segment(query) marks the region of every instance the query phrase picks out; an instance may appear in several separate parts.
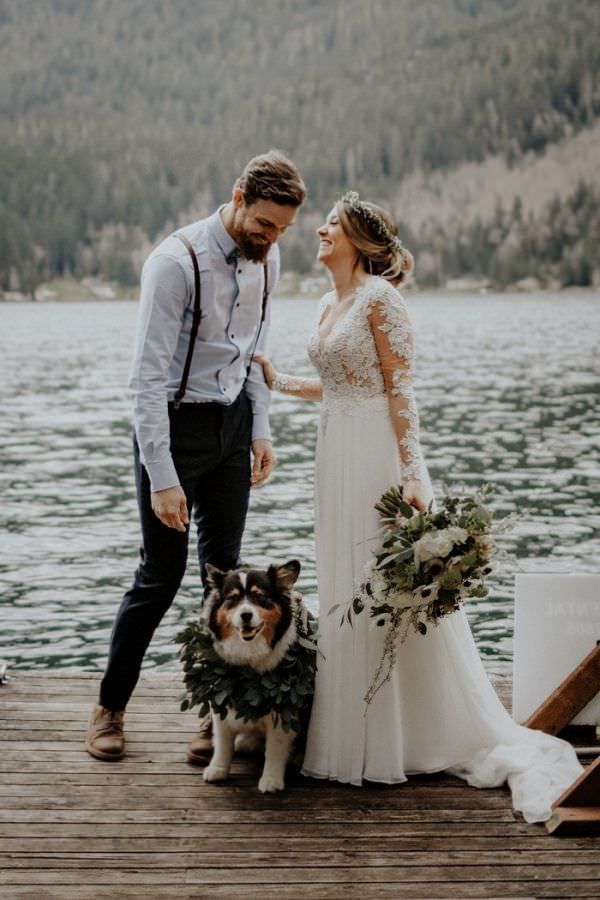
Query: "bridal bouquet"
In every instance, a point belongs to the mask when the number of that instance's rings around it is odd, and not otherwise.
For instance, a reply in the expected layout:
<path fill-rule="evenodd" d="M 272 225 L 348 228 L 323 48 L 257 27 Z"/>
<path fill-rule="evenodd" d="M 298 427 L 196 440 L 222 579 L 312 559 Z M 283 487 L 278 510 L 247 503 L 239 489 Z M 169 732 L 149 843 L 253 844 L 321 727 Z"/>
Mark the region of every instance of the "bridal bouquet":
<path fill-rule="evenodd" d="M 465 597 L 486 597 L 485 577 L 492 571 L 491 558 L 494 548 L 491 538 L 493 514 L 485 505 L 485 498 L 492 488 L 485 486 L 471 496 L 445 496 L 438 511 L 419 512 L 403 500 L 401 488 L 393 487 L 385 492 L 375 507 L 381 517 L 380 548 L 365 568 L 365 580 L 357 587 L 353 599 L 344 609 L 341 623 L 352 623 L 353 617 L 367 610 L 377 626 L 386 627 L 383 654 L 365 698 L 367 705 L 391 675 L 396 659 L 397 645 L 405 640 L 410 630 L 423 634 L 444 617 L 459 609 Z M 329 613 L 341 607 L 337 603 Z"/>

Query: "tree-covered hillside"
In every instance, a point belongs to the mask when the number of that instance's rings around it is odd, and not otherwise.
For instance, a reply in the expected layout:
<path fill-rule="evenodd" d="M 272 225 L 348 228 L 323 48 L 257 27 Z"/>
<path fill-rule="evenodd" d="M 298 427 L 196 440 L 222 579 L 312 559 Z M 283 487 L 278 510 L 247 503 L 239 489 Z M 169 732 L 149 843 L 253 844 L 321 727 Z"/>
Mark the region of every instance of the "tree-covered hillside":
<path fill-rule="evenodd" d="M 413 173 L 450 173 L 462 164 L 499 156 L 509 169 L 592 126 L 600 116 L 599 49 L 600 5 L 594 0 L 337 0 L 29 0 L 0 0 L 0 288 L 32 289 L 39 281 L 56 276 L 97 274 L 124 282 L 135 281 L 142 256 L 162 233 L 226 200 L 233 180 L 249 156 L 275 145 L 289 152 L 301 167 L 311 194 L 297 234 L 283 245 L 287 264 L 305 272 L 312 265 L 314 216 L 325 211 L 338 191 L 350 185 L 393 207 L 403 181 Z M 481 228 L 468 227 L 460 237 L 461 258 L 448 252 L 456 235 L 403 226 L 418 251 L 433 254 L 432 281 L 470 270 L 497 278 L 480 246 L 489 242 L 493 221 L 480 221 Z M 591 167 L 573 203 L 586 214 L 576 226 L 598 229 L 597 174 Z M 574 277 L 561 268 L 561 281 L 591 279 L 595 263 L 591 257 Z M 543 228 L 553 227 L 554 201 L 550 185 Z M 546 254 L 544 241 L 536 242 L 536 252 Z M 501 215 L 518 215 L 512 206 Z"/>

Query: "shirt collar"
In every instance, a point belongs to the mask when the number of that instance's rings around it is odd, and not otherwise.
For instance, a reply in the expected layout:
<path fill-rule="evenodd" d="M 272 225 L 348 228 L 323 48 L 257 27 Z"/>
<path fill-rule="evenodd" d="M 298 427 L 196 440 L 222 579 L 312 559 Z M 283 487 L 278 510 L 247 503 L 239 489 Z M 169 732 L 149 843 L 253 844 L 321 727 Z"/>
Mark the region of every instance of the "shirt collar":
<path fill-rule="evenodd" d="M 232 262 L 237 256 L 239 252 L 237 245 L 224 226 L 221 216 L 221 211 L 225 208 L 223 205 L 211 215 L 208 220 L 208 229 L 213 236 L 217 244 L 228 262 Z"/>

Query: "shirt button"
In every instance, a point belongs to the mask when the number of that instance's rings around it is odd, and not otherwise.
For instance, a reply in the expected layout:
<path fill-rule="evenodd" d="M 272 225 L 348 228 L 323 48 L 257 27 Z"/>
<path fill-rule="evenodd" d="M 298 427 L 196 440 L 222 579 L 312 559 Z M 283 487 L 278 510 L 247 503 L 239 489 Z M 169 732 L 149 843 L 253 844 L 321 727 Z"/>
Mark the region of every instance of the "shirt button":
<path fill-rule="evenodd" d="M 240 269 L 238 269 L 237 272 L 237 274 L 242 274 L 242 270 Z"/>
<path fill-rule="evenodd" d="M 237 304 L 236 302 L 236 307 L 239 307 L 240 305 L 239 301 Z"/>
<path fill-rule="evenodd" d="M 235 337 L 235 335 L 234 334 L 230 334 L 230 336 L 233 340 Z"/>

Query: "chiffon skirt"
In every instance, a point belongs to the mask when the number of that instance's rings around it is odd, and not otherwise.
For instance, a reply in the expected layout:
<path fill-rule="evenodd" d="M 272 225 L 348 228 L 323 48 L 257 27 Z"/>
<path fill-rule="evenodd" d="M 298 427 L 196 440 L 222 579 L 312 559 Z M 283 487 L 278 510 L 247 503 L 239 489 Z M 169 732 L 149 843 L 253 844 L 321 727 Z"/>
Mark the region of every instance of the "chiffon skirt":
<path fill-rule="evenodd" d="M 364 580 L 364 566 L 373 553 L 379 523 L 374 504 L 386 489 L 402 480 L 401 461 L 385 397 L 348 404 L 323 404 L 318 433 L 315 488 L 315 526 L 320 618 L 320 659 L 302 774 L 358 785 L 364 780 L 393 784 L 405 781 L 408 775 L 448 770 L 476 787 L 496 787 L 508 781 L 514 806 L 528 822 L 543 821 L 550 816 L 552 803 L 583 771 L 571 745 L 557 738 L 517 725 L 503 707 L 487 677 L 463 610 L 453 613 L 423 635 L 411 633 L 398 649 L 397 663 L 391 677 L 367 707 L 363 699 L 377 667 L 383 648 L 383 629 L 373 625 L 366 613 L 354 618 L 353 626 L 340 626 L 341 610 L 327 615 L 333 604 L 348 604 L 356 584 Z M 431 497 L 431 483 L 423 462 L 423 478 Z"/>

